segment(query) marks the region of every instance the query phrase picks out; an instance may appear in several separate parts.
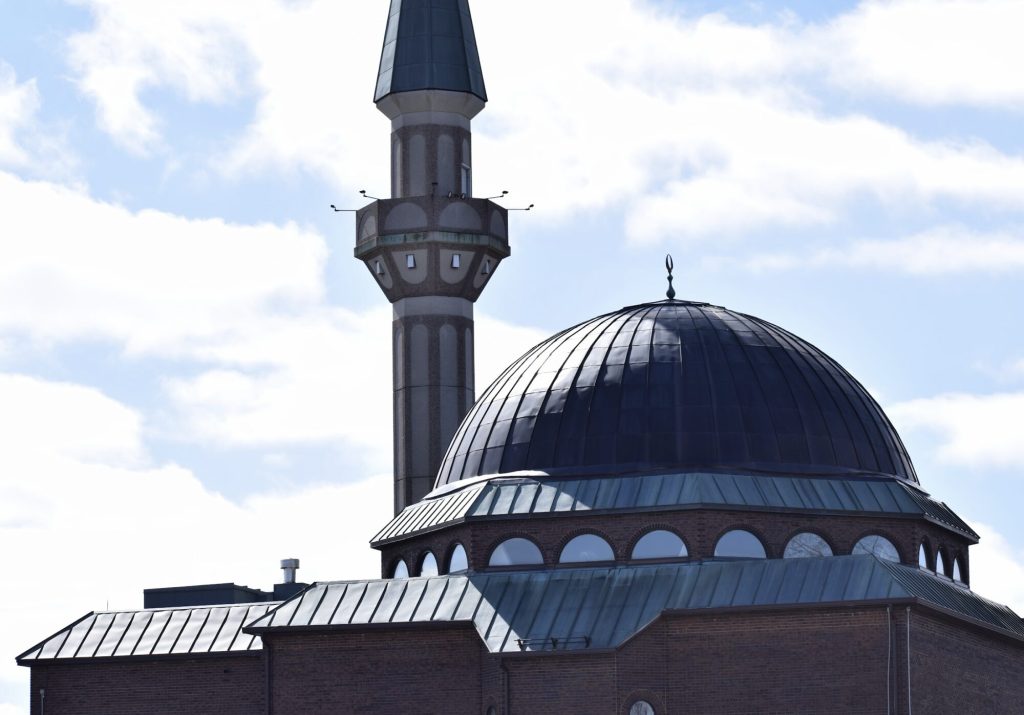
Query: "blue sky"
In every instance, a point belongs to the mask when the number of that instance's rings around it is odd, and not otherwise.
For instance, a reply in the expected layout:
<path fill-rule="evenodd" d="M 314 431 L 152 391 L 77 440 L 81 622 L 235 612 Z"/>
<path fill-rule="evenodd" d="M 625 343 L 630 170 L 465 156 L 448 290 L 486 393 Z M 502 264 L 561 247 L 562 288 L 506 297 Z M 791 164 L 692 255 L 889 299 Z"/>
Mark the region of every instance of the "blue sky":
<path fill-rule="evenodd" d="M 326 207 L 360 205 L 360 188 L 380 196 L 387 185 L 388 122 L 370 103 L 388 4 L 306 0 L 140 3 L 129 0 L 0 0 L 0 390 L 0 544 L 16 544 L 27 592 L 0 605 L 4 622 L 19 624 L 0 638 L 0 651 L 12 655 L 92 608 L 140 606 L 142 587 L 228 580 L 263 587 L 274 581 L 277 558 L 301 556 L 304 579 L 373 576 L 378 563 L 365 542 L 390 515 L 389 309 L 363 267 L 352 258 L 353 220 Z M 477 1 L 473 7 L 490 103 L 474 123 L 475 185 L 481 196 L 509 190 L 507 206 L 538 206 L 512 218 L 512 252 L 478 304 L 478 386 L 541 338 L 592 315 L 662 296 L 664 254 L 674 254 L 679 295 L 759 315 L 819 345 L 862 381 L 886 409 L 907 443 L 924 486 L 978 527 L 984 541 L 971 552 L 974 587 L 1024 611 L 1024 532 L 1015 507 L 1024 463 L 1024 339 L 1020 312 L 1024 302 L 1024 138 L 1019 130 L 1024 104 L 1024 51 L 1014 29 L 1024 24 L 1021 0 L 899 0 L 863 2 L 603 2 L 522 0 L 512 5 Z M 0 715 L 24 712 L 28 675 L 8 662 L 0 667 Z"/>

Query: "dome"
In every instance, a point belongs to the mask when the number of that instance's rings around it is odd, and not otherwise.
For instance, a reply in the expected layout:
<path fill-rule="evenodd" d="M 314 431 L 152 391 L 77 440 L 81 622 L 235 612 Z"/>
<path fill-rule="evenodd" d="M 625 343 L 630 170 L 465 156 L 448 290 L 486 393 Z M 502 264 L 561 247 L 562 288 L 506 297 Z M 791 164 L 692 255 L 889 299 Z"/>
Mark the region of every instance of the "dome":
<path fill-rule="evenodd" d="M 474 477 L 530 470 L 563 475 L 621 474 L 665 470 L 725 470 L 741 473 L 837 474 L 856 473 L 891 475 L 916 484 L 917 478 L 905 446 L 878 404 L 848 372 L 813 345 L 766 321 L 714 305 L 673 300 L 633 306 L 591 319 L 548 338 L 517 360 L 484 392 L 457 430 L 439 471 L 435 487 Z"/>

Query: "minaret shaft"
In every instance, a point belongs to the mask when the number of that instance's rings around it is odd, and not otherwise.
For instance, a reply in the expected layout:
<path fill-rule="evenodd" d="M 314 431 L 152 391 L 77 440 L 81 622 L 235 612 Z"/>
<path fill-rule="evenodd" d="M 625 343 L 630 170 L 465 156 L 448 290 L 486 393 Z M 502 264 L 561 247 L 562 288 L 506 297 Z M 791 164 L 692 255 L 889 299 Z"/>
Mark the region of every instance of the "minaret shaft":
<path fill-rule="evenodd" d="M 391 198 L 375 201 L 357 212 L 356 258 L 362 260 L 394 308 L 393 335 L 395 514 L 424 497 L 431 489 L 450 440 L 474 402 L 474 339 L 473 306 L 501 261 L 508 256 L 507 210 L 487 200 L 472 198 L 472 120 L 484 107 L 486 96 L 467 0 L 432 0 L 427 13 L 422 3 L 392 1 L 374 102 L 391 121 Z"/>
<path fill-rule="evenodd" d="M 392 184 L 391 193 L 393 198 L 424 196 L 472 195 L 471 176 L 471 134 L 468 120 L 464 126 L 437 124 L 406 124 L 392 131 Z"/>
<path fill-rule="evenodd" d="M 403 298 L 394 304 L 393 340 L 394 362 L 395 512 L 415 502 L 432 489 L 438 466 L 450 441 L 462 419 L 474 403 L 473 304 L 463 298 Z"/>

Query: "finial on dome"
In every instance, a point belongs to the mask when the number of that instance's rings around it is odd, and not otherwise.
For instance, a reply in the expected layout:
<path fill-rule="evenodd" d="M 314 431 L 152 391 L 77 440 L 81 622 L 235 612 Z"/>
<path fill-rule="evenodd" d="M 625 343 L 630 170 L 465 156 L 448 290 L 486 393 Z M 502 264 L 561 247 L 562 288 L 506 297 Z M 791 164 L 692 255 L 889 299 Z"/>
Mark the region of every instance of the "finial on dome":
<path fill-rule="evenodd" d="M 669 253 L 666 257 L 665 264 L 668 274 L 667 278 L 668 282 L 668 289 L 666 293 L 669 300 L 675 300 L 676 292 L 673 287 L 673 277 L 672 272 L 674 267 L 674 263 L 671 255 Z"/>

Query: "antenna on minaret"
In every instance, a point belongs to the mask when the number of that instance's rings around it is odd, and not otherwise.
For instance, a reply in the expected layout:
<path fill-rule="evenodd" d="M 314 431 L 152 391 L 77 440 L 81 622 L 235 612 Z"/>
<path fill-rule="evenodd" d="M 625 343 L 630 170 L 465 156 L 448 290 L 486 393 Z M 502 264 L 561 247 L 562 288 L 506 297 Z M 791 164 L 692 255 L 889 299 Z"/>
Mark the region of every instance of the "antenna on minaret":
<path fill-rule="evenodd" d="M 673 257 L 669 254 L 666 255 L 665 266 L 667 271 L 668 289 L 666 293 L 669 300 L 675 300 L 676 292 L 673 287 L 673 276 L 672 272 L 674 267 Z"/>

